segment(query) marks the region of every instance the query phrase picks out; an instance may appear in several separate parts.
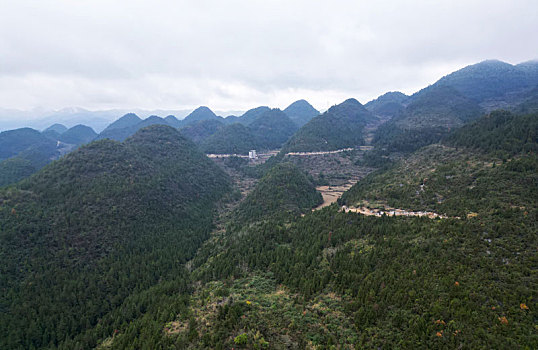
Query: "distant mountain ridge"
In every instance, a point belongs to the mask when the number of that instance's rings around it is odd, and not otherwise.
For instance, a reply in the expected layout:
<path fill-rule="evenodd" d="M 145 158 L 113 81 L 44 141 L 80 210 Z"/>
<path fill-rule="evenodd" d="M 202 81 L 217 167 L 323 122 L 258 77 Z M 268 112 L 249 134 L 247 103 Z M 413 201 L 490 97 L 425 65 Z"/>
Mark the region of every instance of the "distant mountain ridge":
<path fill-rule="evenodd" d="M 288 115 L 293 122 L 299 127 L 301 127 L 313 118 L 321 113 L 313 107 L 310 103 L 303 99 L 291 103 L 288 107 L 283 110 L 284 113 Z"/>
<path fill-rule="evenodd" d="M 312 119 L 301 128 L 292 137 L 283 148 L 284 152 L 326 151 L 358 146 L 364 144 L 364 129 L 367 124 L 377 121 L 377 118 L 355 99 L 348 99 L 340 104 L 332 107 L 326 112 Z"/>
<path fill-rule="evenodd" d="M 77 125 L 65 131 L 65 132 L 60 135 L 58 140 L 68 144 L 80 145 L 88 143 L 92 141 L 97 137 L 97 133 L 90 127 L 83 125 Z"/>
<path fill-rule="evenodd" d="M 382 125 L 376 130 L 373 141 L 374 145 L 381 149 L 385 149 L 391 152 L 410 152 L 429 144 L 437 142 L 452 129 L 459 127 L 470 121 L 479 117 L 484 112 L 476 101 L 466 97 L 454 88 L 442 85 L 434 85 L 413 98 L 407 107 L 390 120 Z"/>
<path fill-rule="evenodd" d="M 424 92 L 433 87 L 440 86 L 449 86 L 455 89 L 465 96 L 487 106 L 488 101 L 505 98 L 510 99 L 509 94 L 522 93 L 535 87 L 538 85 L 538 61 L 529 61 L 514 65 L 497 60 L 487 60 L 463 68 L 445 76 L 429 87 L 427 87 L 413 95 L 412 98 L 418 97 Z"/>

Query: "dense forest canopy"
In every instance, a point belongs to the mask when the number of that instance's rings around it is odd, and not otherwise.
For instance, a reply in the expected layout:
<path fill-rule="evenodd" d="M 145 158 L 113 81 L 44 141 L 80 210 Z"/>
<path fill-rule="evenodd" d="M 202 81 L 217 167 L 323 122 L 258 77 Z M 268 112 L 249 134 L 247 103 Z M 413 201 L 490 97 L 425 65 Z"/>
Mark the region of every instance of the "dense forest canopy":
<path fill-rule="evenodd" d="M 186 285 L 182 263 L 187 261 L 209 234 L 215 202 L 229 191 L 229 180 L 225 174 L 174 129 L 162 125 L 141 130 L 123 143 L 107 140 L 92 143 L 45 167 L 42 171 L 17 185 L 0 191 L 1 241 L 1 284 L 3 291 L 0 305 L 2 311 L 0 348 L 60 347 L 73 348 L 72 340 L 91 329 L 121 306 L 125 298 L 151 287 L 159 281 L 169 281 Z M 134 315 L 99 323 L 101 331 L 108 332 Z M 90 338 L 84 338 L 85 347 L 94 346 L 98 334 L 94 333 Z"/>

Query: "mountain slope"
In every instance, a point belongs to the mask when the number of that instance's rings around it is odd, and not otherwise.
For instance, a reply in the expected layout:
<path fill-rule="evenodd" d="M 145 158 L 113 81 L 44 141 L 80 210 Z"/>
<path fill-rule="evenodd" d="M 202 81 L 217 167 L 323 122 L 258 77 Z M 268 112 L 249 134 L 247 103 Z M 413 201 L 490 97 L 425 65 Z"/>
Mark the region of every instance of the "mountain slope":
<path fill-rule="evenodd" d="M 401 114 L 409 100 L 409 96 L 406 95 L 400 92 L 388 92 L 369 102 L 365 104 L 365 108 L 374 114 L 379 116 L 388 117 L 392 118 Z"/>
<path fill-rule="evenodd" d="M 504 112 L 497 112 L 481 118 L 475 122 L 455 131 L 446 138 L 442 145 L 432 145 L 418 151 L 390 168 L 369 176 L 356 185 L 342 197 L 342 202 L 349 205 L 355 205 L 362 201 L 374 203 L 384 203 L 391 207 L 439 212 L 447 215 L 463 217 L 470 213 L 475 212 L 485 215 L 492 215 L 519 207 L 533 213 L 537 208 L 538 188 L 538 160 L 536 154 L 538 150 L 538 115 L 517 116 Z"/>
<path fill-rule="evenodd" d="M 391 152 L 408 152 L 413 151 L 423 146 L 436 142 L 452 128 L 456 128 L 478 117 L 483 112 L 476 102 L 464 96 L 453 88 L 446 86 L 435 86 L 422 93 L 417 97 L 397 116 L 381 126 L 376 130 L 373 142 L 377 147 L 386 149 Z"/>
<path fill-rule="evenodd" d="M 215 133 L 224 126 L 224 123 L 218 120 L 202 120 L 190 123 L 181 127 L 180 130 L 181 134 L 190 139 L 196 143 L 200 143 Z"/>
<path fill-rule="evenodd" d="M 538 70 L 533 68 L 536 64 L 531 62 L 524 64 L 514 66 L 510 64 L 495 60 L 487 60 L 461 69 L 446 76 L 437 81 L 433 86 L 448 86 L 455 89 L 465 96 L 478 102 L 483 102 L 487 100 L 504 96 L 505 94 L 520 91 L 534 87 L 538 84 Z M 426 88 L 425 91 L 430 88 Z"/>
<path fill-rule="evenodd" d="M 54 131 L 58 133 L 58 134 L 62 134 L 64 132 L 68 130 L 68 129 L 65 125 L 57 123 L 50 126 L 44 130 L 42 131 L 45 132 L 50 131 Z"/>
<path fill-rule="evenodd" d="M 0 161 L 14 156 L 21 152 L 31 148 L 35 148 L 46 147 L 50 145 L 55 145 L 55 142 L 49 139 L 36 130 L 29 128 L 21 128 L 19 129 L 5 131 L 0 133 Z"/>
<path fill-rule="evenodd" d="M 4 186 L 18 181 L 34 173 L 42 167 L 49 163 L 60 156 L 61 150 L 57 148 L 57 140 L 49 135 L 53 133 L 59 135 L 54 131 L 50 131 L 42 133 L 29 128 L 23 128 L 0 133 L 0 186 Z"/>
<path fill-rule="evenodd" d="M 534 113 L 538 112 L 538 86 L 526 94 L 525 93 L 524 101 L 513 109 L 519 113 Z"/>
<path fill-rule="evenodd" d="M 163 119 L 167 122 L 167 124 L 173 127 L 178 128 L 181 126 L 181 121 L 176 118 L 176 117 L 172 115 L 169 115 Z"/>
<path fill-rule="evenodd" d="M 129 298 L 161 282 L 178 291 L 186 290 L 186 272 L 180 265 L 190 258 L 209 233 L 214 205 L 230 188 L 227 176 L 174 129 L 164 126 L 153 126 L 141 130 L 123 143 L 103 140 L 82 147 L 9 190 L 0 190 L 0 247 L 0 284 L 5 292 L 0 297 L 0 308 L 5 311 L 0 317 L 0 348 L 31 347 L 95 348 L 98 338 L 146 311 L 139 309 L 115 314 Z M 147 308 L 152 303 L 146 299 L 136 304 Z M 98 324 L 99 331 L 83 335 Z"/>
<path fill-rule="evenodd" d="M 263 146 L 253 134 L 250 129 L 243 125 L 236 122 L 235 124 L 227 125 L 219 129 L 213 134 L 201 142 L 200 148 L 206 153 L 229 154 L 248 154 L 249 150 L 255 149 L 259 149 Z"/>
<path fill-rule="evenodd" d="M 121 129 L 130 127 L 134 126 L 142 121 L 136 114 L 132 113 L 127 113 L 129 114 L 126 114 L 109 125 L 102 131 L 102 133 L 107 132 L 114 129 Z"/>
<path fill-rule="evenodd" d="M 320 114 L 320 112 L 316 110 L 313 106 L 309 104 L 306 100 L 302 99 L 294 102 L 284 109 L 284 113 L 289 116 L 292 121 L 299 127 L 301 127 L 309 121 L 316 116 Z"/>
<path fill-rule="evenodd" d="M 253 121 L 248 126 L 261 148 L 270 149 L 280 148 L 298 129 L 297 125 L 282 111 L 278 109 L 272 109 L 261 114 Z"/>
<path fill-rule="evenodd" d="M 218 120 L 223 119 L 219 117 L 212 111 L 207 107 L 203 106 L 201 106 L 196 109 L 188 115 L 182 120 L 182 125 L 186 125 L 190 123 L 202 120 Z"/>
<path fill-rule="evenodd" d="M 138 117 L 135 115 L 129 115 L 129 114 L 119 119 L 123 121 L 112 128 L 107 128 L 94 139 L 98 140 L 105 139 L 109 139 L 119 141 L 123 141 L 127 138 L 135 134 L 139 130 L 145 127 L 153 125 L 169 125 L 164 119 L 157 116 L 151 116 L 134 124 L 131 124 L 136 121 Z M 117 125 L 128 125 L 124 127 L 117 127 Z"/>
<path fill-rule="evenodd" d="M 295 216 L 309 211 L 314 207 L 322 202 L 321 194 L 317 192 L 311 180 L 300 170 L 294 165 L 290 163 L 281 163 L 272 168 L 260 181 L 253 190 L 240 205 L 235 213 L 234 219 L 234 223 L 253 222 L 271 218 L 286 218 Z"/>
<path fill-rule="evenodd" d="M 60 135 L 59 140 L 65 143 L 79 145 L 85 144 L 90 142 L 97 137 L 97 133 L 91 128 L 87 126 L 83 125 L 77 125 L 65 131 L 65 132 Z"/>
<path fill-rule="evenodd" d="M 248 125 L 254 121 L 259 117 L 265 113 L 270 111 L 271 109 L 269 107 L 265 106 L 261 106 L 259 107 L 253 108 L 247 111 L 242 115 L 236 119 L 237 118 L 230 118 L 229 116 L 229 122 L 236 122 L 240 123 L 244 125 Z"/>
<path fill-rule="evenodd" d="M 316 151 L 326 151 L 358 146 L 364 144 L 364 129 L 367 124 L 375 121 L 377 119 L 357 101 L 354 99 L 348 99 L 342 103 L 332 107 L 326 112 L 314 118 L 295 133 L 295 134 L 286 144 L 283 148 L 284 151 L 289 152 Z"/>

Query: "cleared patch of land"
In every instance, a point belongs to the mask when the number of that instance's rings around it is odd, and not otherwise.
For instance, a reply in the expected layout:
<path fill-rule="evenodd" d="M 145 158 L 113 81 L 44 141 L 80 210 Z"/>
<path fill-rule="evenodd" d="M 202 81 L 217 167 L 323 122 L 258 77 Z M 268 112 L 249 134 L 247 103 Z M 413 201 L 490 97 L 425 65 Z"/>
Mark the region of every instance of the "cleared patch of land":
<path fill-rule="evenodd" d="M 348 183 L 340 185 L 334 186 L 319 186 L 315 189 L 322 194 L 323 199 L 323 203 L 317 207 L 312 210 L 318 210 L 323 208 L 329 206 L 337 201 L 341 197 L 343 193 L 351 188 L 359 179 L 351 179 Z"/>

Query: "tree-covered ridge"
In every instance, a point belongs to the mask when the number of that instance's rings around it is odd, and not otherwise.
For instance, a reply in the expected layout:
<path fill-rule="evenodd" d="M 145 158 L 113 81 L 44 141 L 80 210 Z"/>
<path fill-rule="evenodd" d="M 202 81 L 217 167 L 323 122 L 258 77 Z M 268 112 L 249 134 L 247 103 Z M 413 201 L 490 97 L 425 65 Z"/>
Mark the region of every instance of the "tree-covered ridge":
<path fill-rule="evenodd" d="M 77 125 L 71 128 L 70 128 L 61 134 L 57 140 L 70 144 L 80 145 L 88 143 L 94 140 L 97 135 L 94 130 L 90 127 L 83 125 Z"/>
<path fill-rule="evenodd" d="M 268 112 L 272 109 L 266 106 L 258 106 L 260 107 L 253 108 L 247 111 L 239 117 L 235 118 L 232 118 L 228 117 L 227 120 L 228 123 L 240 123 L 244 125 L 248 125 L 257 119 L 262 115 L 267 112 Z"/>
<path fill-rule="evenodd" d="M 310 103 L 303 99 L 296 101 L 291 104 L 282 111 L 289 116 L 292 121 L 299 127 L 301 127 L 309 121 L 314 117 L 321 113 L 313 107 Z"/>
<path fill-rule="evenodd" d="M 369 123 L 375 122 L 377 119 L 368 111 L 355 99 L 348 99 L 342 103 L 332 107 L 326 112 L 312 119 L 295 133 L 291 139 L 284 146 L 282 151 L 291 152 L 326 151 L 358 146 L 364 144 L 364 128 Z"/>
<path fill-rule="evenodd" d="M 43 133 L 50 131 L 53 131 L 59 133 L 57 134 L 61 134 L 64 132 L 68 130 L 68 129 L 65 125 L 57 123 L 56 123 L 52 125 L 43 130 Z"/>
<path fill-rule="evenodd" d="M 342 197 L 342 203 L 349 206 L 364 205 L 371 207 L 390 207 L 418 211 L 422 210 L 463 217 L 471 213 L 478 213 L 482 215 L 500 215 L 514 207 L 521 207 L 531 213 L 536 213 L 538 193 L 538 163 L 536 155 L 520 155 L 505 163 L 500 158 L 477 154 L 470 150 L 438 145 L 431 145 L 394 165 L 390 169 L 371 174 L 359 182 Z"/>
<path fill-rule="evenodd" d="M 286 114 L 278 109 L 265 109 L 261 112 L 254 115 L 257 117 L 245 126 L 243 123 L 234 123 L 229 125 L 221 126 L 207 121 L 189 125 L 181 130 L 186 133 L 198 138 L 201 148 L 207 153 L 213 153 L 224 154 L 228 153 L 243 154 L 247 154 L 249 150 L 272 149 L 281 147 L 297 129 L 297 127 Z"/>
<path fill-rule="evenodd" d="M 248 125 L 248 127 L 264 149 L 271 149 L 280 148 L 298 129 L 297 125 L 282 111 L 278 109 L 273 109 L 263 113 Z"/>
<path fill-rule="evenodd" d="M 154 126 L 141 130 L 123 143 L 105 140 L 92 143 L 47 166 L 37 174 L 11 188 L 0 190 L 0 285 L 4 292 L 0 298 L 0 308 L 4 311 L 0 317 L 0 348 L 62 347 L 67 349 L 96 347 L 98 339 L 118 328 L 144 311 L 138 308 L 127 313 L 115 314 L 130 297 L 138 295 L 161 281 L 185 286 L 186 273 L 181 265 L 192 257 L 198 247 L 209 235 L 215 203 L 229 191 L 229 180 L 225 174 L 174 129 L 164 126 Z"/>
<path fill-rule="evenodd" d="M 58 157 L 60 153 L 57 148 L 57 142 L 55 138 L 51 138 L 47 135 L 30 128 L 21 128 L 0 133 L 0 187 L 5 186 L 18 181 L 34 173 L 42 167 Z"/>
<path fill-rule="evenodd" d="M 169 125 L 164 119 L 157 116 L 151 116 L 143 120 L 135 114 L 130 113 L 125 115 L 110 125 L 98 135 L 95 139 L 96 140 L 108 139 L 118 141 L 123 141 L 136 133 L 140 129 L 153 125 Z"/>
<path fill-rule="evenodd" d="M 36 166 L 33 165 L 32 162 L 22 157 L 13 157 L 0 162 L 0 187 L 8 185 L 19 181 L 33 174 L 37 171 Z"/>
<path fill-rule="evenodd" d="M 490 153 L 495 153 L 499 156 L 509 156 L 521 153 L 538 152 L 538 113 L 526 115 L 518 115 L 505 111 L 495 111 L 460 129 L 452 133 L 446 137 L 445 143 L 454 146 L 478 149 L 483 152 Z"/>
<path fill-rule="evenodd" d="M 524 101 L 514 108 L 516 112 L 524 114 L 533 113 L 538 113 L 538 86 L 533 89 L 527 93 L 525 94 Z"/>
<path fill-rule="evenodd" d="M 22 128 L 18 129 L 6 131 L 0 133 L 0 161 L 14 156 L 23 151 L 33 148 L 46 147 L 49 145 L 55 145 L 55 142 L 42 135 L 39 131 L 29 128 Z"/>
<path fill-rule="evenodd" d="M 515 66 L 507 63 L 495 60 L 487 60 L 461 69 L 446 76 L 437 81 L 432 87 L 443 86 L 448 86 L 454 88 L 465 96 L 478 102 L 482 102 L 490 99 L 502 97 L 508 93 L 512 93 L 532 88 L 538 84 L 538 63 L 535 61 L 526 62 Z M 426 92 L 429 88 L 422 90 Z"/>
<path fill-rule="evenodd" d="M 536 245 L 536 220 L 522 211 L 514 211 L 501 221 L 457 220 L 434 220 L 414 218 L 378 218 L 340 212 L 329 208 L 305 216 L 288 226 L 276 221 L 250 227 L 230 236 L 223 236 L 206 247 L 196 262 L 195 278 L 208 283 L 191 305 L 190 313 L 185 313 L 176 318 L 182 328 L 166 337 L 201 349 L 233 347 L 236 337 L 245 338 L 246 346 L 253 348 L 263 339 L 270 348 L 342 347 L 381 348 L 503 348 L 513 346 L 533 348 L 538 344 L 538 338 L 533 330 L 536 302 L 533 297 L 537 282 L 531 271 L 535 258 L 531 247 Z M 205 298 L 207 305 L 197 302 L 197 298 Z"/>
<path fill-rule="evenodd" d="M 205 153 L 232 154 L 248 154 L 249 150 L 255 149 L 259 149 L 263 146 L 256 138 L 248 127 L 238 123 L 234 123 L 220 128 L 214 133 L 201 142 L 200 147 Z"/>
<path fill-rule="evenodd" d="M 205 106 L 200 106 L 184 118 L 181 122 L 182 125 L 186 125 L 191 123 L 194 122 L 204 120 L 222 120 L 222 118 L 217 116 L 212 110 Z"/>
<path fill-rule="evenodd" d="M 273 167 L 260 181 L 253 190 L 240 205 L 236 211 L 233 219 L 234 223 L 254 222 L 275 217 L 282 218 L 293 217 L 299 214 L 309 211 L 314 207 L 322 202 L 321 194 L 317 192 L 313 183 L 305 174 L 294 165 L 290 163 L 282 163 Z"/>
<path fill-rule="evenodd" d="M 456 89 L 446 86 L 435 86 L 427 91 L 417 96 L 407 107 L 403 115 L 393 120 L 395 125 L 403 129 L 419 129 L 425 127 L 440 127 L 451 128 L 460 126 L 469 121 L 479 117 L 482 111 L 477 103 L 461 94 Z"/>
<path fill-rule="evenodd" d="M 180 127 L 180 131 L 183 135 L 191 140 L 196 143 L 200 143 L 215 133 L 224 126 L 224 123 L 218 120 L 201 120 Z"/>
<path fill-rule="evenodd" d="M 389 168 L 372 174 L 358 183 L 342 197 L 342 202 L 349 205 L 364 203 L 416 210 L 427 210 L 457 216 L 465 216 L 471 213 L 478 213 L 486 215 L 498 215 L 511 211 L 514 207 L 523 208 L 532 215 L 536 215 L 538 192 L 538 159 L 536 152 L 538 145 L 538 119 L 536 115 L 518 116 L 503 111 L 492 113 L 451 133 L 444 141 L 444 145 L 433 145 L 423 149 L 406 158 Z"/>
<path fill-rule="evenodd" d="M 397 92 L 388 92 L 380 96 L 376 99 L 369 102 L 365 104 L 365 108 L 371 112 L 376 115 L 392 118 L 401 114 L 409 100 L 409 96 L 406 95 L 400 92 L 396 91 Z"/>
<path fill-rule="evenodd" d="M 482 111 L 476 102 L 464 96 L 453 88 L 446 86 L 435 86 L 418 95 L 400 114 L 381 126 L 376 130 L 373 142 L 378 148 L 384 148 L 391 152 L 411 152 L 426 145 L 437 142 L 451 129 L 459 127 L 472 120 L 479 117 Z"/>
<path fill-rule="evenodd" d="M 117 129 L 121 129 L 131 127 L 141 122 L 143 120 L 137 116 L 137 115 L 133 113 L 129 113 L 127 114 L 126 114 L 109 125 L 103 130 L 103 132 L 107 132 L 111 130 Z"/>

